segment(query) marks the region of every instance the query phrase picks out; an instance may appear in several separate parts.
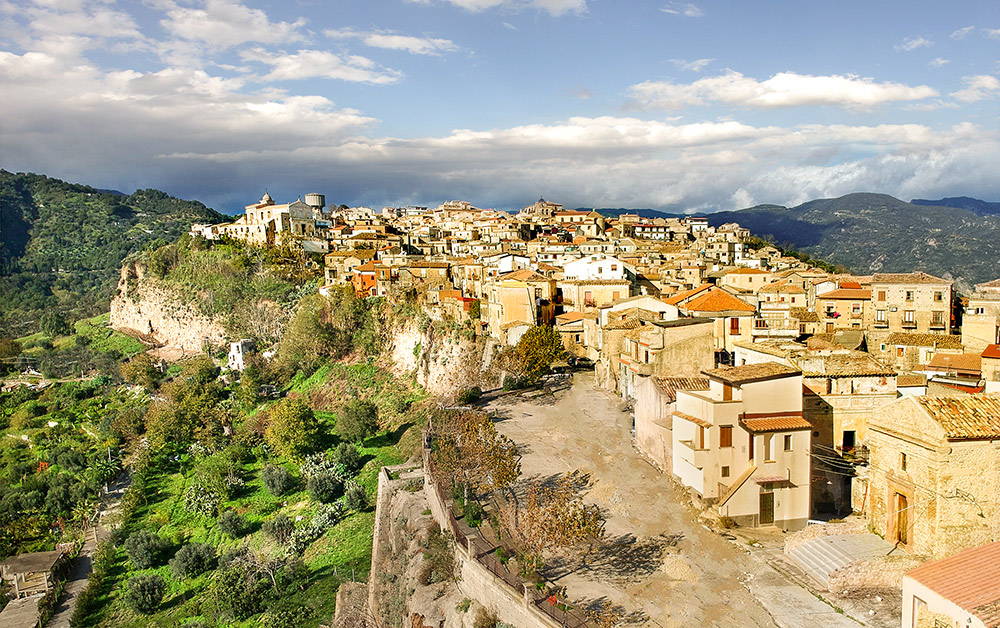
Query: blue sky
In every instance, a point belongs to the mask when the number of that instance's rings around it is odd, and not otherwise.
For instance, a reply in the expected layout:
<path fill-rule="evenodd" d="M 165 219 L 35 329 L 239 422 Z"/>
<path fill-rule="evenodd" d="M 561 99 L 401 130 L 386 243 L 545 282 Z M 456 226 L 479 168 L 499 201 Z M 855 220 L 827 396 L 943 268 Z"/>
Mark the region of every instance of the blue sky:
<path fill-rule="evenodd" d="M 640 207 L 703 212 L 768 203 L 791 204 L 858 191 L 884 192 L 905 199 L 965 195 L 1000 201 L 1000 6 L 995 2 L 634 2 L 602 0 L 372 0 L 273 2 L 258 0 L 1 0 L 0 73 L 5 102 L 0 134 L 0 166 L 121 190 L 154 187 L 231 212 L 260 197 L 265 186 L 279 202 L 318 190 L 332 202 L 375 206 L 463 199 L 482 207 L 517 208 L 543 196 L 569 206 Z"/>

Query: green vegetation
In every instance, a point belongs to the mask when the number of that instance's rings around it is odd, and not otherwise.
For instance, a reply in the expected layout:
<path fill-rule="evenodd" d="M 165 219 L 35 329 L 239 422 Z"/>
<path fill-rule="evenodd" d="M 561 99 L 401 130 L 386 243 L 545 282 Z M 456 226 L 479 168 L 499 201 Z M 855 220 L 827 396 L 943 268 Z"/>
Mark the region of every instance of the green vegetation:
<path fill-rule="evenodd" d="M 44 313 L 56 314 L 68 321 L 89 317 L 107 310 L 123 259 L 157 242 L 174 241 L 195 222 L 214 223 L 224 221 L 225 217 L 197 202 L 179 200 L 156 190 L 140 190 L 129 196 L 99 191 L 88 186 L 72 184 L 40 175 L 0 171 L 0 205 L 3 209 L 0 225 L 0 292 L 5 295 L 0 311 L 0 327 L 23 335 L 37 331 Z"/>
<path fill-rule="evenodd" d="M 956 287 L 966 291 L 973 284 L 996 278 L 996 260 L 1000 258 L 1000 214 L 978 215 L 969 209 L 915 205 L 881 194 L 852 194 L 838 198 L 811 201 L 793 208 L 765 206 L 708 215 L 710 224 L 717 226 L 729 222 L 737 222 L 760 238 L 845 267 L 856 273 L 925 271 L 931 274 L 956 280 Z"/>

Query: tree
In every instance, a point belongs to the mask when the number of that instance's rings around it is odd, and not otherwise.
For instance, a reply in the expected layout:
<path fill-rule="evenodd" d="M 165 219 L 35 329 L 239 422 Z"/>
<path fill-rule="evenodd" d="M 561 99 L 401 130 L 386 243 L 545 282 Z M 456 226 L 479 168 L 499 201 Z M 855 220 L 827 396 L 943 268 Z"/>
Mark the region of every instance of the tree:
<path fill-rule="evenodd" d="M 343 406 L 337 418 L 337 431 L 342 438 L 350 442 L 359 442 L 372 435 L 378 431 L 377 408 L 372 402 L 356 399 L 352 399 Z"/>
<path fill-rule="evenodd" d="M 327 472 L 314 475 L 310 477 L 307 482 L 307 490 L 311 498 L 320 503 L 330 503 L 334 501 L 344 493 L 344 483 L 342 479 L 334 473 Z"/>
<path fill-rule="evenodd" d="M 535 326 L 527 330 L 515 346 L 504 350 L 498 357 L 501 367 L 515 377 L 529 383 L 533 383 L 548 372 L 552 363 L 564 357 L 566 353 L 559 334 L 554 328 L 547 326 Z"/>
<path fill-rule="evenodd" d="M 283 545 L 287 543 L 295 529 L 294 523 L 286 514 L 280 514 L 265 522 L 262 527 L 263 532 L 277 542 Z"/>
<path fill-rule="evenodd" d="M 137 575 L 128 581 L 126 590 L 125 601 L 133 609 L 141 613 L 150 613 L 156 610 L 162 600 L 165 589 L 165 583 L 163 577 L 158 574 Z"/>
<path fill-rule="evenodd" d="M 66 320 L 64 316 L 60 313 L 51 310 L 42 314 L 40 321 L 40 329 L 47 335 L 53 337 L 63 335 L 68 335 L 73 333 L 73 328 Z"/>
<path fill-rule="evenodd" d="M 210 544 L 192 543 L 182 547 L 169 562 L 170 569 L 177 578 L 194 577 L 212 568 L 216 559 L 214 549 Z"/>
<path fill-rule="evenodd" d="M 147 353 L 143 353 L 135 356 L 127 362 L 122 363 L 118 369 L 123 379 L 128 383 L 140 385 L 148 389 L 154 388 L 160 376 L 160 372 L 156 369 L 154 359 Z"/>
<path fill-rule="evenodd" d="M 227 510 L 218 519 L 217 525 L 220 531 L 233 538 L 238 538 L 243 536 L 247 530 L 247 521 L 243 516 L 232 510 Z"/>
<path fill-rule="evenodd" d="M 166 548 L 165 542 L 157 535 L 147 530 L 139 530 L 128 537 L 124 545 L 127 554 L 135 569 L 145 569 L 158 565 L 162 561 L 164 552 Z"/>
<path fill-rule="evenodd" d="M 289 470 L 282 466 L 276 465 L 269 465 L 262 471 L 262 482 L 266 490 L 273 496 L 278 497 L 291 489 L 294 484 L 294 478 Z"/>
<path fill-rule="evenodd" d="M 434 450 L 432 454 L 436 469 L 450 485 L 458 481 L 474 493 L 501 491 L 509 488 L 520 476 L 520 454 L 515 443 L 509 438 L 499 433 L 488 414 L 473 412 L 459 412 L 443 417 L 435 423 Z"/>
<path fill-rule="evenodd" d="M 331 461 L 335 467 L 341 467 L 346 475 L 352 475 L 361 468 L 361 457 L 355 445 L 351 443 L 340 443 L 333 451 L 331 455 Z"/>
<path fill-rule="evenodd" d="M 285 399 L 271 408 L 269 422 L 265 432 L 265 439 L 272 448 L 289 459 L 297 461 L 317 449 L 319 438 L 319 424 L 313 412 L 302 399 Z"/>

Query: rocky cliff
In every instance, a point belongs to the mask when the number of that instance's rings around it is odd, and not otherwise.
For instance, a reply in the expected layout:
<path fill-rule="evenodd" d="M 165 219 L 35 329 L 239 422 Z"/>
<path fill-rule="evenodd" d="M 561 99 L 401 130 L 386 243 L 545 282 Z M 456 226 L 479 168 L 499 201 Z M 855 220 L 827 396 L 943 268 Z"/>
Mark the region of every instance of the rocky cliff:
<path fill-rule="evenodd" d="M 169 287 L 148 276 L 140 264 L 132 262 L 125 264 L 122 269 L 116 292 L 111 302 L 110 322 L 112 327 L 161 347 L 165 353 L 178 357 L 202 353 L 206 340 L 216 346 L 226 341 L 226 335 L 221 323 L 200 313 L 195 305 L 184 299 Z"/>

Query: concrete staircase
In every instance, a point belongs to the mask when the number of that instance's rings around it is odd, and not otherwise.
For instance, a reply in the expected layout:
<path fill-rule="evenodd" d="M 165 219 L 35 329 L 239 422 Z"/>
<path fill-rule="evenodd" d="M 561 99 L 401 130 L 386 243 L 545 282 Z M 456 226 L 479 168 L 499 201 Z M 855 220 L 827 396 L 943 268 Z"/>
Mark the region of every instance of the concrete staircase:
<path fill-rule="evenodd" d="M 828 590 L 830 575 L 838 569 L 856 561 L 889 554 L 893 550 L 893 546 L 874 534 L 852 534 L 822 537 L 806 542 L 786 554 L 811 578 L 825 590 Z"/>

